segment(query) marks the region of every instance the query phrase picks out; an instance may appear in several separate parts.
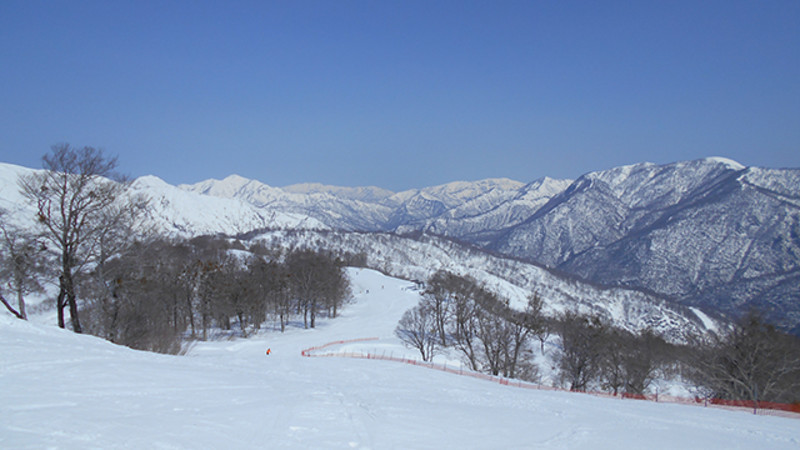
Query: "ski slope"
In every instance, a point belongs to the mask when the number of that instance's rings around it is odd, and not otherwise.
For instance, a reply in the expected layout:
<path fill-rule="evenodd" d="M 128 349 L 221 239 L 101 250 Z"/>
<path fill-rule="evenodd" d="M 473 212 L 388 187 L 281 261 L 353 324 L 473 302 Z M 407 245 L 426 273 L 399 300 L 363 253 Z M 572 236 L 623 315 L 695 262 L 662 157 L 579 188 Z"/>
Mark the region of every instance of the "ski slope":
<path fill-rule="evenodd" d="M 526 390 L 392 362 L 338 358 L 303 358 L 302 349 L 341 339 L 378 336 L 378 341 L 360 344 L 396 354 L 407 353 L 392 334 L 398 318 L 420 298 L 409 283 L 363 269 L 350 269 L 355 299 L 336 320 L 320 321 L 317 330 L 290 329 L 284 334 L 270 331 L 251 338 L 199 343 L 185 356 L 167 356 L 135 351 L 94 338 L 0 316 L 0 448 L 107 448 L 189 449 L 208 448 L 358 448 L 362 449 L 519 448 L 569 449 L 670 448 L 800 448 L 800 424 L 799 420 L 690 406 L 602 398 L 564 392 Z"/>

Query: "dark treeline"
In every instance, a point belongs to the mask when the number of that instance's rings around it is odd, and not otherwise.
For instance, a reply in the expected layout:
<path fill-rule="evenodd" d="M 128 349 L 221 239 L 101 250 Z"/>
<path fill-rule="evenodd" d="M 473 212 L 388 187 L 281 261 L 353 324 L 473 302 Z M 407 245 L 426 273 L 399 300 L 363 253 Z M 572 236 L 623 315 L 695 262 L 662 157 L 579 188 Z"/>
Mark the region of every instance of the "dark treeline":
<path fill-rule="evenodd" d="M 81 282 L 80 296 L 85 300 L 81 313 L 85 331 L 116 343 L 138 349 L 169 353 L 178 352 L 184 339 L 207 339 L 212 330 L 235 331 L 245 336 L 259 330 L 266 321 L 273 321 L 283 332 L 290 320 L 302 320 L 305 327 L 315 327 L 317 316 L 335 317 L 349 294 L 349 282 L 343 270 L 343 261 L 331 254 L 305 250 L 283 253 L 256 244 L 247 249 L 239 242 L 218 238 L 203 237 L 185 241 L 154 240 L 133 245 L 123 253 L 95 267 Z"/>
<path fill-rule="evenodd" d="M 395 332 L 407 345 L 418 350 L 425 362 L 446 348 L 456 350 L 471 369 L 495 375 L 538 382 L 538 372 L 533 350 L 537 340 L 542 354 L 551 335 L 555 338 L 551 358 L 560 384 L 572 390 L 602 390 L 610 393 L 640 396 L 648 393 L 654 380 L 661 378 L 681 378 L 695 389 L 698 395 L 710 398 L 791 403 L 800 401 L 800 343 L 796 337 L 781 332 L 764 322 L 760 315 L 752 313 L 725 330 L 701 337 L 686 345 L 670 344 L 650 329 L 635 333 L 615 327 L 599 316 L 567 311 L 555 317 L 545 316 L 542 311 L 542 299 L 536 294 L 531 295 L 523 312 L 511 309 L 506 300 L 480 286 L 474 279 L 440 271 L 428 280 L 421 302 L 404 314 Z"/>

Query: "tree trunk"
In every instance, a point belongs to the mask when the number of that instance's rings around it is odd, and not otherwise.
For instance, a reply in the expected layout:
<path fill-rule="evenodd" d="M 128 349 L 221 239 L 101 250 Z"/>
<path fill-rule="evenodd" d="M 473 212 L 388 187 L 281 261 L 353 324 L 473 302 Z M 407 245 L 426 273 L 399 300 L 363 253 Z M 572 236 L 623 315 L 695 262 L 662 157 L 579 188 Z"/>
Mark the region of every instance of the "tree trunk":
<path fill-rule="evenodd" d="M 17 291 L 19 315 L 21 319 L 26 320 L 27 320 L 27 317 L 25 303 L 22 290 L 17 289 Z"/>
<path fill-rule="evenodd" d="M 64 284 L 63 282 L 64 293 L 66 297 L 66 301 L 70 311 L 70 316 L 72 328 L 75 333 L 82 333 L 76 299 L 75 289 L 71 271 L 69 268 L 65 268 L 64 277 L 63 276 Z"/>
<path fill-rule="evenodd" d="M 191 331 L 191 338 L 194 339 L 196 338 L 196 329 L 194 317 L 194 313 L 192 305 L 192 299 L 191 295 L 187 295 L 186 297 L 188 313 Z"/>
<path fill-rule="evenodd" d="M 66 291 L 64 285 L 64 277 L 62 274 L 59 278 L 59 293 L 57 297 L 57 306 L 58 326 L 63 329 L 65 329 L 65 320 L 64 315 L 65 301 Z"/>

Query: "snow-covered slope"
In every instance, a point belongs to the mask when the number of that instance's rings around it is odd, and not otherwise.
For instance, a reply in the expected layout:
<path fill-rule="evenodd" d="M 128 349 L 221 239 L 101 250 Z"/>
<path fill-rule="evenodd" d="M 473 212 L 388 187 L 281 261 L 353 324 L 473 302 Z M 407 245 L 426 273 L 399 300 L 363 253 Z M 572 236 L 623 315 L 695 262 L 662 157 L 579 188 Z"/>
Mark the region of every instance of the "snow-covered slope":
<path fill-rule="evenodd" d="M 408 283 L 365 270 L 352 272 L 356 302 L 345 309 L 340 319 L 321 323 L 317 330 L 292 329 L 285 334 L 268 332 L 249 339 L 199 343 L 183 358 L 134 351 L 91 337 L 0 316 L 0 381 L 0 448 L 167 448 L 174 449 L 249 448 L 387 449 L 508 448 L 577 449 L 662 448 L 797 448 L 800 444 L 800 430 L 796 419 L 752 415 L 745 412 L 629 400 L 605 399 L 575 393 L 527 390 L 385 361 L 301 357 L 300 349 L 340 339 L 376 336 L 387 351 L 403 351 L 392 332 L 402 312 L 418 301 L 418 294 L 408 289 Z M 270 357 L 264 355 L 266 347 L 273 349 Z"/>
<path fill-rule="evenodd" d="M 8 214 L 2 219 L 9 221 L 18 227 L 27 228 L 31 226 L 35 220 L 37 211 L 36 206 L 31 204 L 25 200 L 20 192 L 17 181 L 20 177 L 37 172 L 36 170 L 10 164 L 0 163 L 0 209 L 5 210 Z"/>
<path fill-rule="evenodd" d="M 134 194 L 142 194 L 150 199 L 149 219 L 159 232 L 189 237 L 206 234 L 231 234 L 248 232 L 255 229 L 272 228 L 308 228 L 325 229 L 324 225 L 314 219 L 300 214 L 265 210 L 258 208 L 240 199 L 209 196 L 183 190 L 170 185 L 154 176 L 146 176 L 138 179 L 132 184 L 130 192 Z"/>
<path fill-rule="evenodd" d="M 684 342 L 688 335 L 705 333 L 708 329 L 704 320 L 713 328 L 719 326 L 706 316 L 641 290 L 629 288 L 605 288 L 554 272 L 541 266 L 513 259 L 499 257 L 443 239 L 425 234 L 415 239 L 384 233 L 354 233 L 331 231 L 310 231 L 271 231 L 248 237 L 254 241 L 264 242 L 268 247 L 305 248 L 329 250 L 340 253 L 364 254 L 370 267 L 379 267 L 386 273 L 407 279 L 425 281 L 439 269 L 475 278 L 489 289 L 509 300 L 512 307 L 523 309 L 529 295 L 536 292 L 544 299 L 546 313 L 553 315 L 576 308 L 583 312 L 597 314 L 620 327 L 635 332 L 649 328 L 676 342 Z"/>

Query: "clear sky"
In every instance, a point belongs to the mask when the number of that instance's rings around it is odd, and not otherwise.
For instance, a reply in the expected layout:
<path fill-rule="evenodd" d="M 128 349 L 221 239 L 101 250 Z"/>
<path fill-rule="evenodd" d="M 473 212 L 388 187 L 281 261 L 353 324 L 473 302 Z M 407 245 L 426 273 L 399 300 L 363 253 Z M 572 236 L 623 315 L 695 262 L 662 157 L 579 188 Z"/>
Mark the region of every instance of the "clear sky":
<path fill-rule="evenodd" d="M 154 174 L 175 185 L 237 174 L 276 186 L 307 182 L 354 186 L 375 185 L 395 190 L 490 177 L 506 177 L 526 182 L 544 176 L 572 179 L 586 172 L 643 161 L 660 163 L 722 155 L 746 164 L 769 167 L 800 167 L 800 1 L 465 1 L 152 1 L 1 0 L 0 5 L 0 161 L 36 168 L 53 143 L 98 146 L 119 157 L 120 170 L 133 176 Z"/>

